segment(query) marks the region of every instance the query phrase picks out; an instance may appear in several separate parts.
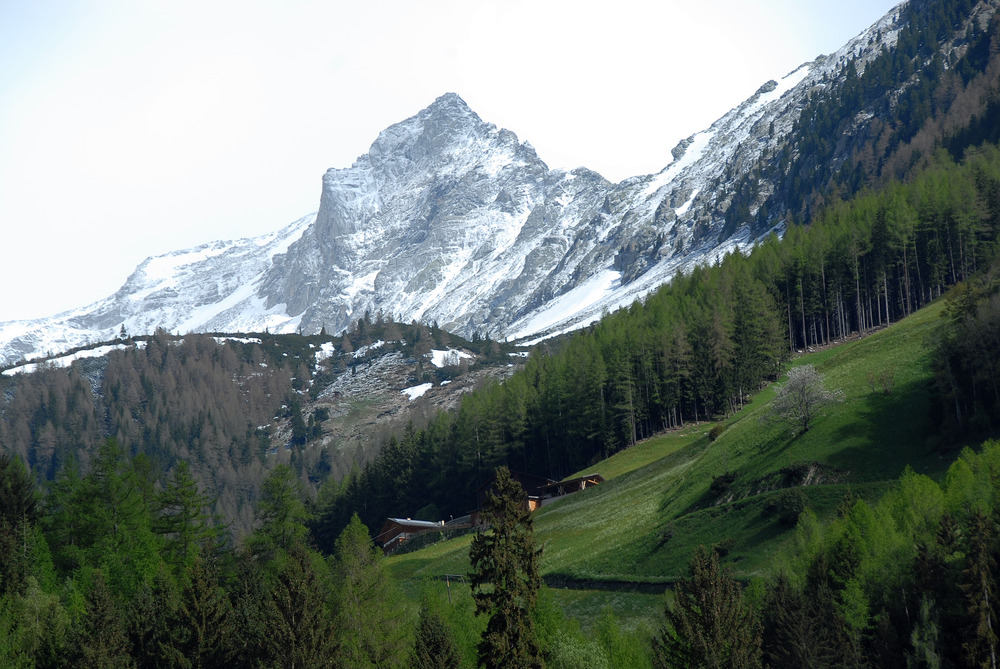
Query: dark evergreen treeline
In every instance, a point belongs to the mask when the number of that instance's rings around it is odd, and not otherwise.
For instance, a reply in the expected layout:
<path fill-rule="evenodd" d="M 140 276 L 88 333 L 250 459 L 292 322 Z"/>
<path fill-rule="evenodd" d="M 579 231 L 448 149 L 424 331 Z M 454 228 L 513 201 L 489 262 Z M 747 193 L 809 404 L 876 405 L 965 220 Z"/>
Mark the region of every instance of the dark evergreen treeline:
<path fill-rule="evenodd" d="M 947 314 L 948 320 L 935 347 L 934 367 L 936 388 L 942 400 L 937 407 L 943 426 L 950 432 L 995 433 L 1000 426 L 1000 260 L 969 282 L 957 285 L 948 296 Z"/>
<path fill-rule="evenodd" d="M 772 267 L 771 284 L 785 309 L 789 340 L 795 348 L 817 345 L 894 322 L 942 295 L 947 287 L 966 280 L 992 260 L 1000 217 L 1000 154 L 994 146 L 971 152 L 959 165 L 940 152 L 933 165 L 905 184 L 894 182 L 882 189 L 821 210 L 808 227 L 790 226 L 781 243 L 770 242 L 755 250 L 764 266 Z"/>
<path fill-rule="evenodd" d="M 465 514 L 476 505 L 475 491 L 498 465 L 559 479 L 661 430 L 738 411 L 747 396 L 778 375 L 790 350 L 823 345 L 890 324 L 944 294 L 948 287 L 984 274 L 994 256 L 1000 221 L 1000 148 L 988 147 L 971 152 L 958 164 L 942 151 L 931 166 L 906 184 L 897 183 L 818 212 L 811 226 L 791 226 L 780 241 L 774 235 L 745 255 L 735 253 L 674 280 L 641 303 L 608 316 L 584 332 L 569 338 L 556 352 L 537 348 L 523 369 L 501 384 L 493 384 L 465 397 L 456 413 L 437 415 L 424 429 L 411 429 L 387 442 L 377 457 L 337 487 L 330 484 L 324 492 L 324 511 L 315 527 L 322 546 L 329 542 L 355 510 L 373 531 L 389 516 L 447 517 Z M 957 421 L 964 431 L 994 425 L 981 417 L 995 411 L 998 348 L 981 343 L 997 330 L 986 320 L 977 339 L 968 337 L 969 368 L 979 370 L 961 378 L 981 380 L 961 411 L 979 413 L 981 419 Z M 950 406 L 961 383 L 939 384 L 940 406 Z M 953 356 L 959 349 L 951 339 L 941 345 Z"/>

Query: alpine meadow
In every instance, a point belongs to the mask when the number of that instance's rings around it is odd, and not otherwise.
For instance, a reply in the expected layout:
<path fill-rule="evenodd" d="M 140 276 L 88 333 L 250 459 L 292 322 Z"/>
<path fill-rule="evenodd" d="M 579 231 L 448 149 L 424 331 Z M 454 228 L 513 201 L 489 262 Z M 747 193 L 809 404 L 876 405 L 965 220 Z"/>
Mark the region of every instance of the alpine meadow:
<path fill-rule="evenodd" d="M 482 120 L 454 93 L 385 131 L 351 168 L 326 172 L 319 211 L 269 236 L 179 251 L 145 261 L 114 296 L 73 313 L 0 327 L 0 667 L 996 667 L 1000 610 L 1000 0 L 908 0 L 839 51 L 793 71 L 679 146 L 665 171 L 612 184 L 591 170 L 549 170 L 528 144 Z"/>

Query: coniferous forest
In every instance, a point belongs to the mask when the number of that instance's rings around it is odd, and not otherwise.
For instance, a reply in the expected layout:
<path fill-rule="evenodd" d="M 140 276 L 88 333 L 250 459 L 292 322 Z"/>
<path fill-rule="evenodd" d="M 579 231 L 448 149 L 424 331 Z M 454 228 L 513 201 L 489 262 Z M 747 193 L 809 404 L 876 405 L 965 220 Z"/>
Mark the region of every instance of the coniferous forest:
<path fill-rule="evenodd" d="M 308 514 L 300 485 L 289 466 L 279 465 L 269 474 L 255 509 L 256 528 L 235 551 L 221 525 L 207 512 L 209 501 L 183 466 L 161 487 L 154 487 L 155 472 L 145 457 L 128 458 L 114 439 L 102 443 L 87 475 L 70 470 L 58 476 L 43 499 L 19 459 L 0 456 L 0 545 L 0 665 L 7 667 L 242 667 L 403 666 L 409 650 L 409 622 L 366 529 L 356 519 L 339 535 L 332 555 L 324 557 L 310 547 L 305 521 Z"/>
<path fill-rule="evenodd" d="M 175 341 L 160 331 L 137 346 L 69 370 L 43 369 L 4 385 L 0 443 L 0 667 L 321 667 L 472 666 L 487 623 L 469 607 L 443 609 L 395 584 L 371 538 L 386 517 L 427 515 L 436 519 L 467 514 L 499 467 L 561 479 L 664 431 L 735 416 L 799 354 L 863 338 L 941 299 L 943 317 L 925 344 L 931 362 L 930 412 L 939 459 L 955 462 L 937 479 L 909 470 L 878 500 L 847 493 L 828 518 L 796 506 L 794 546 L 780 568 L 739 584 L 716 549 L 700 548 L 674 587 L 661 622 L 646 632 L 621 625 L 610 610 L 588 635 L 543 593 L 529 592 L 531 621 L 519 617 L 526 666 L 747 666 L 944 667 L 995 666 L 1000 578 L 1000 444 L 989 439 L 1000 433 L 1000 163 L 996 117 L 1000 75 L 1000 18 L 959 30 L 974 5 L 968 0 L 912 0 L 896 46 L 806 106 L 785 155 L 771 156 L 734 194 L 726 222 L 760 228 L 780 213 L 785 227 L 749 248 L 720 257 L 578 333 L 537 345 L 518 372 L 464 395 L 456 409 L 423 418 L 356 458 L 353 470 L 332 471 L 328 455 L 306 447 L 320 433 L 323 416 L 308 409 L 311 380 L 340 370 L 312 366 L 308 336 L 221 345 L 207 335 Z M 344 351 L 379 336 L 418 357 L 447 332 L 416 323 L 410 328 L 365 318 L 339 342 Z M 286 450 L 273 449 L 276 416 L 290 425 Z M 764 178 L 775 188 L 761 206 L 753 184 Z M 864 111 L 871 116 L 849 139 L 836 142 Z M 530 535 L 518 537 L 519 550 L 534 556 Z M 474 342 L 506 361 L 497 342 Z M 956 50 L 935 48 L 958 31 Z M 494 596 L 503 584 L 476 583 Z M 538 588 L 537 564 L 528 580 Z"/>

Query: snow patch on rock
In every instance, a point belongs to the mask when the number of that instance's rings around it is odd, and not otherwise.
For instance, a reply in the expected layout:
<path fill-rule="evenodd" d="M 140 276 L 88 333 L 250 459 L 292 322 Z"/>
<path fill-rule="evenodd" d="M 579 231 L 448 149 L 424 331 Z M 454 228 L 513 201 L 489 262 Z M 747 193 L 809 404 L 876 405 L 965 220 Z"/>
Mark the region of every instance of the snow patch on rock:
<path fill-rule="evenodd" d="M 473 359 L 474 356 L 466 352 L 455 349 L 449 349 L 445 350 L 432 350 L 430 354 L 432 365 L 438 368 L 442 368 L 446 366 L 455 366 L 459 365 L 462 359 Z"/>
<path fill-rule="evenodd" d="M 419 385 L 403 389 L 401 393 L 407 395 L 409 400 L 412 401 L 424 395 L 427 391 L 431 389 L 432 385 L 431 383 L 424 383 Z"/>

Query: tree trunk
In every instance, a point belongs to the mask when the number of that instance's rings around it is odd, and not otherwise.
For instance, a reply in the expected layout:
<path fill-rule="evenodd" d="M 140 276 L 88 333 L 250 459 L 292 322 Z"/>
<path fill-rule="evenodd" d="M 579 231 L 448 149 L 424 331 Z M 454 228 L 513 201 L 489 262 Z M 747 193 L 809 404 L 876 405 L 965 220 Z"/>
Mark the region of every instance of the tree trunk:
<path fill-rule="evenodd" d="M 804 306 L 804 298 L 803 293 L 802 280 L 800 279 L 798 287 L 799 287 L 800 308 L 802 331 L 802 340 L 803 348 L 808 348 L 808 340 L 807 336 Z"/>
<path fill-rule="evenodd" d="M 889 298 L 887 286 L 887 277 L 885 272 L 883 272 L 883 290 L 885 302 L 885 307 L 886 325 L 889 325 L 891 323 L 889 307 Z"/>
<path fill-rule="evenodd" d="M 787 284 L 786 285 L 786 300 L 788 323 L 789 343 L 790 351 L 794 351 L 795 347 L 795 342 L 793 332 L 792 320 L 790 304 L 790 296 Z"/>

